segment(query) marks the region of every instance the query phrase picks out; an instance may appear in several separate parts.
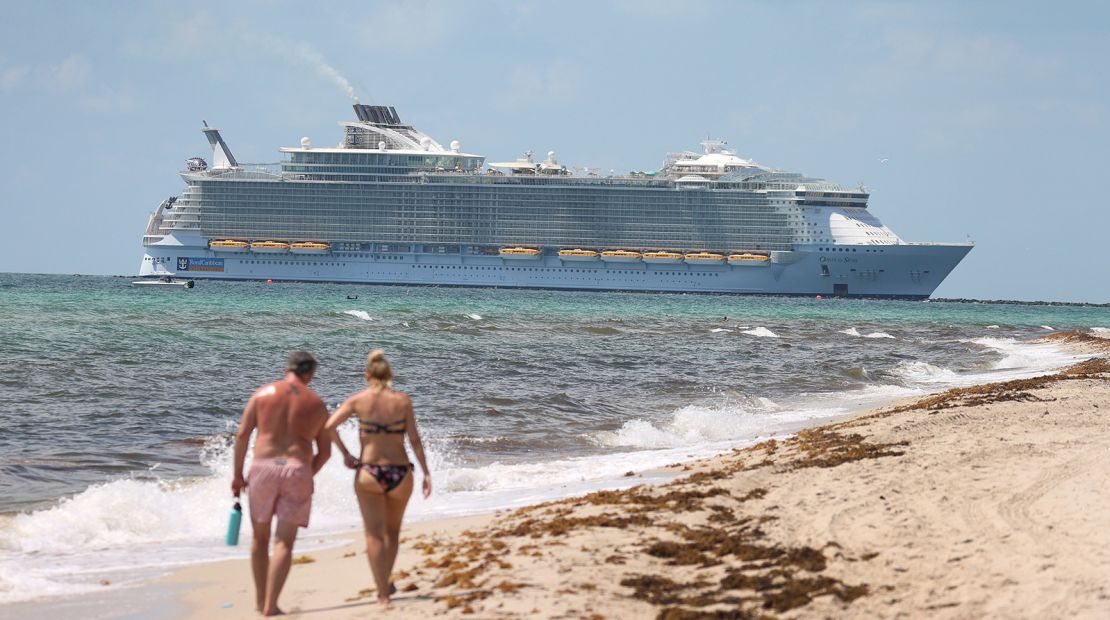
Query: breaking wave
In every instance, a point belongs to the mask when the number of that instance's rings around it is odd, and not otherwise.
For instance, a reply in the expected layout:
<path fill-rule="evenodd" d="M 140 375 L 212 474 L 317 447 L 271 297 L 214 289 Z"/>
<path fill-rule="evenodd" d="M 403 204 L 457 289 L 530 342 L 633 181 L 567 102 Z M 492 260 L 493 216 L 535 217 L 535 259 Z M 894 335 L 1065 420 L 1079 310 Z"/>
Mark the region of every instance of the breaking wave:
<path fill-rule="evenodd" d="M 958 383 L 961 375 L 950 369 L 919 361 L 903 361 L 898 364 L 892 372 L 892 374 L 912 383 L 923 384 L 945 383 L 950 384 Z"/>
<path fill-rule="evenodd" d="M 861 334 L 856 327 L 851 327 L 845 330 L 841 330 L 837 333 L 840 333 L 855 337 L 860 337 L 876 339 L 895 339 L 895 336 L 889 334 L 884 332 L 873 332 L 866 334 Z"/>
<path fill-rule="evenodd" d="M 344 310 L 342 313 L 365 321 L 371 321 L 374 319 L 366 311 L 360 310 Z"/>

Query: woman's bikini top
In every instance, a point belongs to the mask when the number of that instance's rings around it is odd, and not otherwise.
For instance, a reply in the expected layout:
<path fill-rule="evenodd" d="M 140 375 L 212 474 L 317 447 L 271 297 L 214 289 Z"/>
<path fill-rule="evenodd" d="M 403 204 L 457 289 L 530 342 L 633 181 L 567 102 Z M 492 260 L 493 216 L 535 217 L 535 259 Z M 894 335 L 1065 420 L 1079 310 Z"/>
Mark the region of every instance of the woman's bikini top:
<path fill-rule="evenodd" d="M 405 418 L 383 424 L 363 420 L 359 420 L 362 434 L 405 434 L 407 425 Z"/>

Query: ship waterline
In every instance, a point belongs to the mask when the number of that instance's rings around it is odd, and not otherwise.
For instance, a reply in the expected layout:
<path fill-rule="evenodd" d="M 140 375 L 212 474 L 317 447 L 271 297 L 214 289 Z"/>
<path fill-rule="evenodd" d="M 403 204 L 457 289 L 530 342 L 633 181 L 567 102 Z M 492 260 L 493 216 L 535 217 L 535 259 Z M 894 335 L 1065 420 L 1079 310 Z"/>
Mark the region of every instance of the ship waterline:
<path fill-rule="evenodd" d="M 723 142 L 706 141 L 704 153 L 671 153 L 659 172 L 602 177 L 594 173 L 574 174 L 549 153 L 543 162 L 533 163 L 530 152 L 515 162 L 486 165 L 483 157 L 462 152 L 455 141 L 447 148 L 401 121 L 392 107 L 355 105 L 358 121 L 341 122 L 347 137 L 340 148 L 313 149 L 305 138 L 300 148 L 284 148 L 281 164 L 264 166 L 237 163 L 217 129 L 203 128 L 213 148 L 213 167 L 200 158 L 189 159 L 183 195 L 164 201 L 148 221 L 140 276 L 316 281 L 601 290 L 826 295 L 927 298 L 973 246 L 966 244 L 907 243 L 869 212 L 867 191 L 762 166 L 722 148 Z"/>

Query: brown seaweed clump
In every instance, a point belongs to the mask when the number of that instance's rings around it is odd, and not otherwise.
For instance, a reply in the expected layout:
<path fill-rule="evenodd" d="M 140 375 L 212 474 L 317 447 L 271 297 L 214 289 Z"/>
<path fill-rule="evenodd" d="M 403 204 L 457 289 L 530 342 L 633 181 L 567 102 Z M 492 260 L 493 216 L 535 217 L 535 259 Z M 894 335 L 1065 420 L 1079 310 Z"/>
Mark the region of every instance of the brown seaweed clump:
<path fill-rule="evenodd" d="M 792 470 L 813 467 L 834 467 L 848 462 L 892 456 L 901 456 L 905 452 L 896 448 L 907 446 L 909 442 L 883 443 L 870 443 L 865 441 L 861 434 L 842 434 L 834 431 L 826 426 L 801 431 L 789 442 L 801 453 L 786 464 L 787 468 Z"/>
<path fill-rule="evenodd" d="M 849 584 L 821 574 L 827 567 L 827 560 L 822 551 L 806 546 L 786 546 L 772 541 L 758 525 L 763 520 L 754 516 L 736 520 L 728 527 L 692 526 L 673 523 L 666 528 L 674 535 L 674 540 L 655 540 L 643 548 L 645 553 L 674 565 L 698 565 L 706 567 L 728 563 L 724 574 L 715 585 L 704 581 L 681 583 L 660 575 L 637 575 L 624 579 L 621 584 L 633 589 L 631 596 L 663 607 L 658 614 L 657 619 L 688 618 L 759 618 L 770 612 L 779 613 L 807 605 L 816 597 L 830 595 L 844 602 L 850 602 L 870 592 L 866 584 Z"/>
<path fill-rule="evenodd" d="M 572 531 L 585 527 L 603 527 L 625 529 L 631 526 L 646 526 L 652 524 L 652 520 L 643 513 L 635 513 L 627 515 L 620 515 L 612 513 L 603 514 L 584 517 L 577 517 L 529 518 L 510 527 L 500 529 L 492 533 L 493 536 L 507 536 L 539 538 L 545 536 L 564 536 Z"/>

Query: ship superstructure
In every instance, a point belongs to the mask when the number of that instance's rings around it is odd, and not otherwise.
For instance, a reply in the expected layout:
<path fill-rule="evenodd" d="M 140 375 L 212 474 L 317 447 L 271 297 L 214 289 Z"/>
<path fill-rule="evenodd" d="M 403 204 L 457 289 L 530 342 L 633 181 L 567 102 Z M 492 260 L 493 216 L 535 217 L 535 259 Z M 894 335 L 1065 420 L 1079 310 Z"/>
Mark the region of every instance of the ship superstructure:
<path fill-rule="evenodd" d="M 190 158 L 181 174 L 187 186 L 181 195 L 163 202 L 148 221 L 141 275 L 153 276 L 575 289 L 868 296 L 926 298 L 972 247 L 968 244 L 907 244 L 868 211 L 869 192 L 763 166 L 727 150 L 723 141 L 705 140 L 702 152 L 669 153 L 660 170 L 603 176 L 594 171 L 575 172 L 558 162 L 554 151 L 537 163 L 531 151 L 515 161 L 487 164 L 484 157 L 462 151 L 457 140 L 445 146 L 401 120 L 393 107 L 355 104 L 356 121 L 341 121 L 343 143 L 320 149 L 303 138 L 300 147 L 282 148 L 280 164 L 239 164 L 216 128 L 202 127 L 213 150 L 211 167 L 202 158 Z"/>

